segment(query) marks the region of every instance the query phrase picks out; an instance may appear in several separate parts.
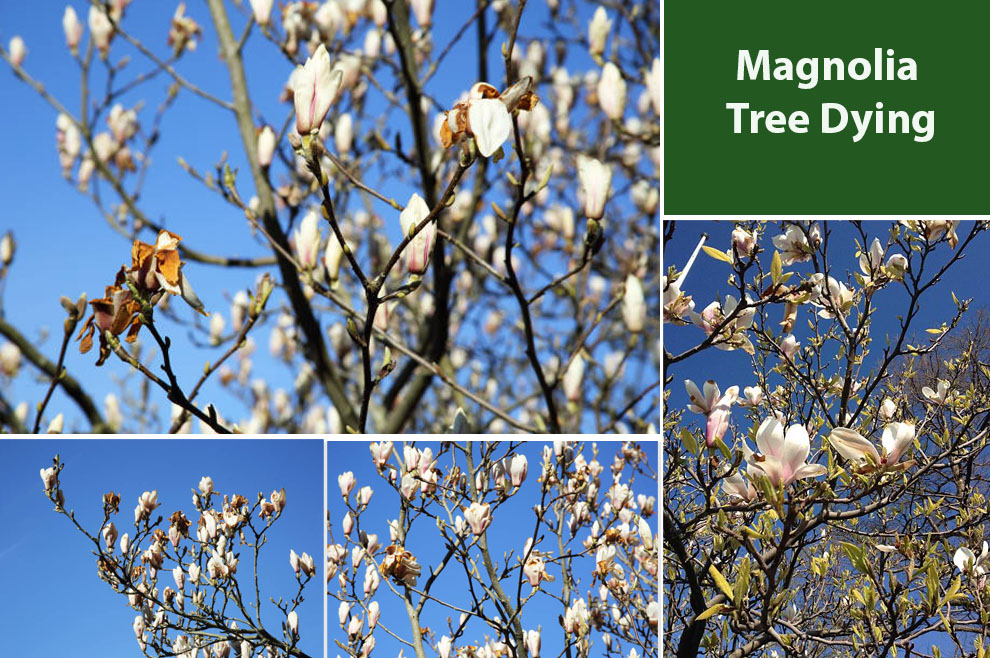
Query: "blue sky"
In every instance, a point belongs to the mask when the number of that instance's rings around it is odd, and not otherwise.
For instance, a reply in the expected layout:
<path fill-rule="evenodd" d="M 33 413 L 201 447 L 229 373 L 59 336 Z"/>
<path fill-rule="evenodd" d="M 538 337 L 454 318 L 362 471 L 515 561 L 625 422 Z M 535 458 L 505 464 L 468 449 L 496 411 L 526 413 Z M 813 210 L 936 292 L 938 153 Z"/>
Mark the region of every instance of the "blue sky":
<path fill-rule="evenodd" d="M 375 492 L 367 511 L 361 514 L 359 528 L 378 535 L 383 547 L 389 544 L 388 520 L 398 518 L 399 494 L 385 483 L 374 467 L 367 442 L 328 443 L 328 505 L 335 543 L 343 544 L 344 536 L 339 524 L 346 511 L 337 483 L 337 475 L 351 470 L 357 479 L 352 498 L 362 486 L 371 485 Z M 521 551 L 535 524 L 531 507 L 539 502 L 539 469 L 543 447 L 552 443 L 533 441 L 523 443 L 516 451 L 526 455 L 530 471 L 520 490 L 495 512 L 487 536 L 492 557 L 497 565 L 508 550 Z M 523 628 L 531 630 L 542 624 L 542 656 L 557 656 L 563 648 L 563 632 L 556 618 L 565 611 L 557 601 L 545 595 L 538 595 L 523 609 Z M 431 566 L 435 568 L 446 549 L 432 519 L 421 518 L 414 525 L 405 545 L 422 565 L 424 578 Z M 452 561 L 434 584 L 433 595 L 460 607 L 470 607 L 463 568 Z M 382 582 L 375 598 L 381 606 L 381 619 L 401 637 L 410 639 L 409 623 L 403 604 Z M 449 613 L 456 627 L 459 614 L 434 603 L 427 603 L 421 623 L 434 631 L 434 642 L 449 633 L 446 621 Z M 331 597 L 328 601 L 328 656 L 344 655 L 333 640 L 347 641 L 337 619 L 338 601 Z M 590 586 L 593 557 L 575 559 L 574 573 L 580 580 L 577 590 L 585 597 Z M 397 656 L 402 645 L 379 629 L 375 634 L 377 644 L 373 655 Z M 458 644 L 483 644 L 485 631 L 491 636 L 491 628 L 472 620 Z M 621 443 L 599 440 L 599 462 L 607 468 Z M 637 474 L 633 489 L 635 493 L 658 496 L 657 482 Z M 642 442 L 651 468 L 658 469 L 659 449 L 657 442 Z M 560 593 L 561 580 L 559 567 L 552 566 L 547 569 L 557 581 L 541 585 L 545 590 Z M 559 555 L 554 538 L 547 536 L 536 548 Z M 580 543 L 589 533 L 589 528 L 582 528 L 569 549 L 582 550 Z M 592 631 L 593 655 L 601 655 L 600 634 Z M 437 466 L 447 473 L 452 462 L 450 452 L 441 458 Z M 418 449 L 430 447 L 436 455 L 441 444 L 434 442 L 415 442 Z M 583 442 L 585 458 L 591 461 L 593 442 Z M 508 581 L 511 599 L 515 597 L 515 573 Z M 611 484 L 607 469 L 602 475 L 602 490 Z M 504 442 L 494 454 L 501 456 L 508 452 L 509 444 Z M 658 515 L 649 518 L 651 527 L 656 535 Z M 627 467 L 622 480 L 627 483 L 631 469 Z M 523 597 L 531 590 L 527 582 L 522 589 Z M 463 456 L 458 452 L 458 464 L 464 469 Z M 329 591 L 337 592 L 336 577 Z M 485 609 L 491 614 L 494 610 L 489 602 Z M 481 448 L 475 444 L 475 460 Z M 406 646 L 404 655 L 412 655 Z M 428 657 L 436 654 L 427 649 Z"/>
<path fill-rule="evenodd" d="M 6 156 L 0 164 L 0 193 L 5 198 L 0 230 L 13 229 L 18 245 L 16 258 L 1 291 L 5 318 L 36 341 L 45 338 L 41 348 L 48 356 L 57 353 L 64 313 L 58 303 L 60 295 L 98 297 L 121 264 L 129 262 L 130 244 L 108 226 L 90 200 L 61 178 L 54 144 L 56 112 L 4 66 L 0 73 L 0 92 L 5 100 L 0 109 L 0 148 Z M 269 254 L 250 234 L 243 216 L 187 175 L 176 162 L 179 155 L 201 172 L 210 172 L 226 151 L 231 167 L 240 168 L 239 189 L 246 200 L 253 192 L 234 123 L 225 111 L 183 91 L 165 117 L 138 205 L 153 219 L 180 234 L 190 247 L 215 254 L 250 257 Z M 15 33 L 23 37 L 29 51 L 23 67 L 75 113 L 79 113 L 79 69 L 65 46 L 61 23 L 62 3 L 52 3 L 53 10 L 42 14 L 30 3 L 0 2 L 0 39 L 5 45 Z M 293 66 L 256 33 L 244 49 L 250 92 L 257 111 L 267 123 L 281 127 L 292 109 L 277 98 Z M 227 67 L 219 60 L 206 6 L 190 2 L 186 13 L 205 27 L 196 52 L 185 54 L 176 69 L 196 85 L 229 99 Z M 216 268 L 189 262 L 185 271 L 209 311 L 222 311 L 229 321 L 229 303 L 236 291 L 253 288 L 260 270 Z M 475 81 L 477 70 L 473 27 L 453 48 L 430 82 L 427 90 L 442 104 L 450 104 Z M 115 358 L 97 370 L 94 354 L 80 355 L 73 344 L 65 362 L 70 373 L 79 378 L 100 407 L 107 392 L 120 393 L 120 380 L 137 381 L 130 369 Z M 175 2 L 138 2 L 128 7 L 123 26 L 162 57 L 168 52 L 165 41 Z M 160 327 L 174 340 L 173 359 L 180 382 L 189 389 L 207 362 L 216 359 L 223 350 L 203 345 L 202 335 L 193 343 L 188 328 L 165 318 Z M 297 370 L 275 362 L 267 355 L 268 329 L 256 333 L 255 373 L 263 373 L 271 390 L 291 385 Z M 436 40 L 443 45 L 473 12 L 473 5 L 443 1 L 434 13 Z M 144 98 L 147 107 L 139 116 L 146 129 L 171 80 L 161 75 L 119 99 L 127 108 Z M 145 59 L 119 37 L 111 48 L 111 62 L 131 55 L 133 61 L 118 74 L 118 81 L 127 81 L 148 69 Z M 246 415 L 242 403 L 212 381 L 200 396 L 237 419 Z M 45 388 L 31 377 L 21 377 L 3 392 L 14 402 L 39 400 Z M 80 413 L 59 390 L 50 406 L 47 418 L 66 412 L 66 430 L 78 429 Z M 529 3 L 523 30 L 539 34 L 548 21 L 545 3 Z M 368 183 L 385 186 L 389 195 L 404 202 L 413 190 L 381 171 Z M 504 73 L 499 52 L 503 37 L 495 37 L 490 54 L 491 81 L 501 87 Z M 396 211 L 376 200 L 372 206 L 385 220 L 385 229 L 394 241 L 398 234 Z M 593 66 L 587 52 L 578 45 L 567 58 L 568 69 L 584 71 Z M 352 33 L 348 48 L 359 48 L 365 33 L 364 23 Z M 580 24 L 586 25 L 594 4 L 579 4 Z M 379 93 L 370 93 L 369 116 L 374 117 L 381 102 Z M 101 89 L 106 75 L 98 61 L 93 89 Z M 238 35 L 243 23 L 232 3 L 227 3 Z M 387 66 L 375 73 L 385 87 L 392 83 Z M 163 395 L 155 395 L 160 418 L 169 412 Z M 282 164 L 273 166 L 272 181 L 284 181 Z M 72 4 L 85 22 L 87 4 L 77 0 Z M 109 188 L 100 186 L 104 201 L 114 200 Z M 183 309 L 182 320 L 201 322 Z M 547 320 L 544 330 L 553 331 L 555 321 Z M 413 143 L 407 129 L 402 143 Z M 628 368 L 631 377 L 643 370 Z M 352 210 L 360 201 L 352 195 Z"/>
<path fill-rule="evenodd" d="M 55 513 L 44 492 L 38 470 L 50 466 L 57 452 L 65 466 L 61 479 L 67 508 L 74 510 L 80 524 L 94 534 L 102 521 L 101 496 L 112 489 L 121 496 L 120 512 L 115 522 L 121 535 L 132 527 L 133 509 L 142 492 L 156 488 L 164 517 L 179 509 L 196 522 L 190 494 L 205 474 L 213 478 L 216 491 L 242 494 L 252 501 L 260 490 L 267 497 L 275 488 L 286 488 L 287 504 L 260 554 L 259 577 L 263 601 L 269 596 L 290 598 L 296 590 L 296 581 L 289 563 L 289 549 L 312 554 L 319 565 L 323 551 L 322 442 L 318 440 L 190 440 L 0 439 L 0 577 L 4 594 L 0 599 L 0 633 L 9 638 L 17 637 L 17 654 L 26 657 L 75 656 L 81 657 L 140 656 L 131 626 L 135 614 L 124 598 L 98 579 L 91 544 L 64 516 Z M 316 657 L 322 642 L 323 595 L 319 575 L 307 585 L 307 598 L 300 608 L 301 648 Z M 276 634 L 280 633 L 280 612 L 268 603 L 262 618 Z M 249 572 L 250 556 L 243 552 L 238 571 L 241 579 Z"/>

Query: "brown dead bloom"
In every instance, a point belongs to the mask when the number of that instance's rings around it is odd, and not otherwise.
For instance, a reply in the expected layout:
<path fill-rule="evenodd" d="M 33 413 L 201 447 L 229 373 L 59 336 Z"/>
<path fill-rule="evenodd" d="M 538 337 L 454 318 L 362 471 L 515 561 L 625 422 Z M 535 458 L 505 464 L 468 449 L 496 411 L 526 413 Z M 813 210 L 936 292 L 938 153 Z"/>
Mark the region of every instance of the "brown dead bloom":
<path fill-rule="evenodd" d="M 387 577 L 391 577 L 397 582 L 410 586 L 415 586 L 417 579 L 421 572 L 421 567 L 414 556 L 400 545 L 392 544 L 386 548 L 385 557 L 380 567 L 381 574 Z"/>
<path fill-rule="evenodd" d="M 159 302 L 165 293 L 180 296 L 198 312 L 207 315 L 201 302 L 193 291 L 182 271 L 182 263 L 177 249 L 182 237 L 166 230 L 160 230 L 154 245 L 135 240 L 132 246 L 132 263 L 130 267 L 122 266 L 115 278 L 114 284 L 106 287 L 104 297 L 89 301 L 93 311 L 76 338 L 80 343 L 80 353 L 86 353 L 92 348 L 94 331 L 98 333 L 100 340 L 100 353 L 96 366 L 102 365 L 110 354 L 107 332 L 116 337 L 127 330 L 126 342 L 135 341 L 142 324 L 141 313 L 145 303 L 152 307 Z"/>

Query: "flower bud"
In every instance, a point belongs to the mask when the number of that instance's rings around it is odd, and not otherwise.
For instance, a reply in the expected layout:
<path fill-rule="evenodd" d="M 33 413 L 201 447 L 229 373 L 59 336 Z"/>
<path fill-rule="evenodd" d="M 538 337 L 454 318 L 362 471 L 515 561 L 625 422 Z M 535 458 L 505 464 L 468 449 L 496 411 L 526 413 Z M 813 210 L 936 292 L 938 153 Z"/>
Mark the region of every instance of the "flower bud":
<path fill-rule="evenodd" d="M 583 357 L 578 353 L 570 363 L 564 374 L 562 384 L 565 395 L 568 401 L 575 402 L 580 401 L 585 368 L 585 362 Z"/>
<path fill-rule="evenodd" d="M 46 431 L 47 434 L 61 434 L 63 430 L 64 421 L 64 417 L 62 413 L 59 413 L 50 423 Z"/>
<path fill-rule="evenodd" d="M 265 25 L 269 24 L 270 16 L 273 6 L 274 0 L 250 0 L 250 3 L 255 20 L 258 25 Z"/>
<path fill-rule="evenodd" d="M 611 22 L 604 7 L 599 6 L 595 12 L 592 19 L 589 24 L 588 32 L 589 52 L 593 57 L 600 57 L 604 52 L 606 43 L 611 26 Z"/>
<path fill-rule="evenodd" d="M 20 67 L 27 53 L 27 49 L 23 40 L 20 36 L 15 36 L 10 40 L 8 48 L 11 62 L 15 67 Z"/>
<path fill-rule="evenodd" d="M 88 22 L 92 40 L 99 50 L 102 59 L 106 59 L 109 51 L 110 43 L 114 33 L 114 28 L 102 6 L 91 5 L 88 16 Z"/>
<path fill-rule="evenodd" d="M 349 494 L 354 488 L 356 481 L 353 472 L 349 471 L 343 473 L 338 476 L 338 482 L 342 497 L 347 498 Z"/>
<path fill-rule="evenodd" d="M 427 268 L 436 233 L 436 222 L 432 221 L 410 241 L 405 250 L 407 269 L 412 274 L 423 274 Z M 404 236 L 409 236 L 415 228 L 419 224 L 429 215 L 430 210 L 427 204 L 418 194 L 414 193 L 410 198 L 405 208 L 400 214 L 400 224 Z"/>
<path fill-rule="evenodd" d="M 613 62 L 607 62 L 603 68 L 597 87 L 599 106 L 607 117 L 612 120 L 621 120 L 624 112 L 627 94 L 627 86 L 618 67 Z"/>
<path fill-rule="evenodd" d="M 15 377 L 19 371 L 22 355 L 20 348 L 15 343 L 7 342 L 0 346 L 0 373 L 11 378 Z"/>
<path fill-rule="evenodd" d="M 288 613 L 287 618 L 287 626 L 290 634 L 296 637 L 299 635 L 298 630 L 299 624 L 298 615 L 294 609 Z"/>
<path fill-rule="evenodd" d="M 626 278 L 624 295 L 622 301 L 622 316 L 627 329 L 631 333 L 638 333 L 642 331 L 645 325 L 646 311 L 644 293 L 641 281 L 631 272 Z"/>
<path fill-rule="evenodd" d="M 351 149 L 354 135 L 353 128 L 353 120 L 350 113 L 345 113 L 337 117 L 334 129 L 334 143 L 338 152 L 342 154 L 348 153 Z"/>
<path fill-rule="evenodd" d="M 603 217 L 605 204 L 608 197 L 612 175 L 611 168 L 597 160 L 580 154 L 578 158 L 578 173 L 581 187 L 584 197 L 584 210 L 587 218 L 597 220 Z"/>
<path fill-rule="evenodd" d="M 294 230 L 293 237 L 296 256 L 300 266 L 305 270 L 311 270 L 316 265 L 322 235 L 319 225 L 319 219 L 316 210 L 312 210 L 305 215 L 298 228 Z"/>
<path fill-rule="evenodd" d="M 270 167 L 273 158 L 277 137 L 273 129 L 266 124 L 258 133 L 257 142 L 258 159 L 261 167 L 266 168 Z"/>
<path fill-rule="evenodd" d="M 10 265 L 14 257 L 16 246 L 12 231 L 8 231 L 0 240 L 0 261 L 5 267 Z"/>
<path fill-rule="evenodd" d="M 78 46 L 82 36 L 83 30 L 83 26 L 78 17 L 73 7 L 70 5 L 65 8 L 62 22 L 67 46 L 75 57 L 78 53 Z"/>

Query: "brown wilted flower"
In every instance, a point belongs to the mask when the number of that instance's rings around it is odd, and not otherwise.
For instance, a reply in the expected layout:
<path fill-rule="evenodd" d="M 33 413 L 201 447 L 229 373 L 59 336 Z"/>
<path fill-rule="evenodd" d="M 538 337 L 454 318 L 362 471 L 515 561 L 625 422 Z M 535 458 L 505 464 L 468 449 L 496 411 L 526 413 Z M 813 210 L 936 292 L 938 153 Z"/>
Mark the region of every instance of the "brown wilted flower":
<path fill-rule="evenodd" d="M 421 572 L 421 567 L 414 556 L 400 545 L 392 544 L 385 549 L 386 554 L 380 568 L 382 574 L 408 586 L 415 586 L 417 578 Z"/>
<path fill-rule="evenodd" d="M 111 491 L 103 495 L 103 505 L 106 513 L 118 513 L 119 511 L 120 496 L 114 492 Z"/>
<path fill-rule="evenodd" d="M 191 523 L 181 510 L 175 512 L 170 518 L 170 522 L 172 526 L 176 527 L 177 531 L 184 537 L 188 537 L 188 530 L 191 524 Z"/>
<path fill-rule="evenodd" d="M 167 230 L 160 230 L 154 245 L 135 240 L 132 246 L 132 263 L 130 267 L 122 266 L 115 278 L 114 284 L 106 287 L 104 297 L 90 301 L 93 311 L 78 335 L 81 353 L 86 353 L 92 348 L 94 332 L 98 332 L 100 340 L 100 353 L 96 366 L 102 365 L 110 353 L 106 332 L 116 337 L 128 330 L 126 342 L 134 342 L 142 324 L 141 314 L 144 302 L 152 306 L 160 301 L 164 293 L 179 295 L 198 312 L 208 315 L 181 270 L 182 264 L 177 248 L 181 237 Z"/>

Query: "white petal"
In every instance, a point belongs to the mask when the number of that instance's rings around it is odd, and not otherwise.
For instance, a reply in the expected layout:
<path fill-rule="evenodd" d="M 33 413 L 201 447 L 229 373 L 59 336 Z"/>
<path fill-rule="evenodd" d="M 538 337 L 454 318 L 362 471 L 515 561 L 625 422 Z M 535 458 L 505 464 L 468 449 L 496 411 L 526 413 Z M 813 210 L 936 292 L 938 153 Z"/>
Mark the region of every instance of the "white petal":
<path fill-rule="evenodd" d="M 875 464 L 879 463 L 880 457 L 872 443 L 850 428 L 839 427 L 834 429 L 828 436 L 828 440 L 837 451 L 849 461 L 858 462 L 864 459 L 869 455 Z"/>
<path fill-rule="evenodd" d="M 505 106 L 500 99 L 480 99 L 472 101 L 469 108 L 468 117 L 472 132 L 475 138 L 479 152 L 482 156 L 489 157 L 502 145 L 509 136 L 512 128 L 510 118 Z"/>

